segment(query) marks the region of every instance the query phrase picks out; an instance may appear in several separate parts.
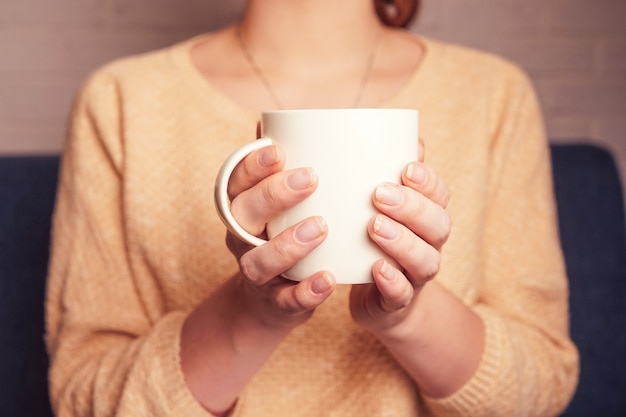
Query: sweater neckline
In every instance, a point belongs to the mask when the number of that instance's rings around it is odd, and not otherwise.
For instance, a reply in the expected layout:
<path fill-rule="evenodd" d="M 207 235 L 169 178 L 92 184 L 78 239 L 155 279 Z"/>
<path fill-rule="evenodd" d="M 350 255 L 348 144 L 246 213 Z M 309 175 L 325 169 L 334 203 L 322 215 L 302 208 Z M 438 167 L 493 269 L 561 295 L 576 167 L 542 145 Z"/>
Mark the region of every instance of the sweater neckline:
<path fill-rule="evenodd" d="M 191 90 L 203 101 L 210 101 L 215 107 L 216 103 L 221 109 L 238 114 L 247 118 L 259 120 L 261 112 L 243 107 L 221 90 L 214 86 L 201 72 L 194 63 L 191 57 L 191 51 L 194 45 L 213 33 L 204 33 L 186 40 L 173 46 L 170 51 L 178 68 L 182 74 L 182 78 Z M 421 80 L 427 80 L 437 58 L 436 41 L 409 31 L 405 32 L 423 46 L 423 55 L 421 61 L 402 87 L 377 107 L 385 108 L 402 107 L 403 99 L 407 94 L 412 95 L 412 101 L 415 101 L 415 92 L 425 93 L 428 84 Z"/>

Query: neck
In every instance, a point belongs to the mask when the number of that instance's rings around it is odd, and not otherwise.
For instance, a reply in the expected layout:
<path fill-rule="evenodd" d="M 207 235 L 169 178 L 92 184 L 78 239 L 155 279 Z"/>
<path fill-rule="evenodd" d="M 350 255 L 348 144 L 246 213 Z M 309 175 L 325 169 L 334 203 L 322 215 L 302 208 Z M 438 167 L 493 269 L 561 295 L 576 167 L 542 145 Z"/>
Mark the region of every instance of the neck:
<path fill-rule="evenodd" d="M 282 65 L 300 65 L 304 62 L 309 64 L 313 62 L 345 62 L 345 58 L 353 56 L 361 67 L 363 61 L 362 56 L 368 54 L 382 29 L 371 1 L 361 0 L 249 0 L 244 16 L 240 24 L 242 35 L 257 59 L 262 60 L 271 56 L 272 61 L 280 60 Z"/>

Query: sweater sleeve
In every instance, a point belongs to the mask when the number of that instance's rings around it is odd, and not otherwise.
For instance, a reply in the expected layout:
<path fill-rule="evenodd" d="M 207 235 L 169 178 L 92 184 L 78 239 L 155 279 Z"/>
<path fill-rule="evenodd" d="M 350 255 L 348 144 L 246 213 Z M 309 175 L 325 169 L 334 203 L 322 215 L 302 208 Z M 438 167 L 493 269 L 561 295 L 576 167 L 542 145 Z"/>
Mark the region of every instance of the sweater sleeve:
<path fill-rule="evenodd" d="M 575 389 L 578 375 L 578 354 L 569 336 L 568 313 L 568 287 L 563 257 L 561 253 L 552 183 L 550 155 L 536 94 L 525 74 L 513 67 L 507 67 L 507 79 L 503 86 L 497 89 L 492 101 L 493 119 L 490 146 L 488 208 L 482 246 L 484 275 L 477 303 L 473 307 L 482 319 L 486 330 L 485 348 L 479 368 L 471 380 L 455 394 L 445 399 L 425 398 L 427 405 L 433 414 L 440 416 L 556 416 L 566 407 Z"/>
<path fill-rule="evenodd" d="M 187 388 L 179 363 L 179 341 L 180 329 L 186 316 L 185 312 L 175 311 L 157 315 L 148 313 L 129 264 L 124 225 L 123 177 L 124 169 L 120 90 L 111 73 L 101 70 L 90 79 L 81 90 L 75 102 L 68 139 L 63 157 L 53 227 L 53 244 L 49 271 L 46 305 L 46 342 L 51 359 L 50 389 L 53 408 L 58 416 L 208 416 L 207 412 L 197 403 Z"/>

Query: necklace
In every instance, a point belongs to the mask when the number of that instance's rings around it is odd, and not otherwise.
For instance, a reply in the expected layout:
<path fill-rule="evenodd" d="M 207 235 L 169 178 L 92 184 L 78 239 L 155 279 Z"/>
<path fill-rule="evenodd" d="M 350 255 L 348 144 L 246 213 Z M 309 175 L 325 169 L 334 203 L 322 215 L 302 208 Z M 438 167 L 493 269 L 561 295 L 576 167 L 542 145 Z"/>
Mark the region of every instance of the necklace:
<path fill-rule="evenodd" d="M 261 69 L 256 62 L 245 41 L 241 30 L 241 26 L 237 25 L 235 29 L 239 46 L 246 60 L 257 77 L 262 84 L 274 103 L 278 109 L 286 109 L 278 97 L 271 84 Z M 382 29 L 377 36 L 374 44 L 369 54 L 364 73 L 362 77 L 352 105 L 352 107 L 357 107 L 359 104 L 370 77 L 375 59 L 378 45 L 382 33 Z"/>

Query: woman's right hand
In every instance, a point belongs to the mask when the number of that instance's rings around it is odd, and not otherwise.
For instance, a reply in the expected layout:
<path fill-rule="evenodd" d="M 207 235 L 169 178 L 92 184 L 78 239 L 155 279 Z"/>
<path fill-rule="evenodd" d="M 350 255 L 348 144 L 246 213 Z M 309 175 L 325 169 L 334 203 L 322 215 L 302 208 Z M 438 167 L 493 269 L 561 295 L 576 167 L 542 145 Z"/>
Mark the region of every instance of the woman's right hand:
<path fill-rule="evenodd" d="M 250 307 L 267 325 L 292 327 L 306 320 L 312 313 L 333 291 L 335 284 L 334 278 L 328 271 L 321 271 L 301 282 L 295 282 L 279 276 L 319 245 L 327 237 L 327 225 L 321 217 L 311 217 L 289 228 L 263 245 L 253 248 L 228 232 L 226 240 L 229 249 L 239 261 L 243 293 Z M 264 235 L 266 223 L 281 212 L 308 197 L 317 187 L 317 177 L 311 168 L 302 168 L 286 171 L 282 170 L 285 158 L 282 149 L 276 146 L 269 146 L 249 154 L 234 170 L 229 183 L 228 192 L 231 199 L 231 211 L 240 225 L 254 235 Z"/>

